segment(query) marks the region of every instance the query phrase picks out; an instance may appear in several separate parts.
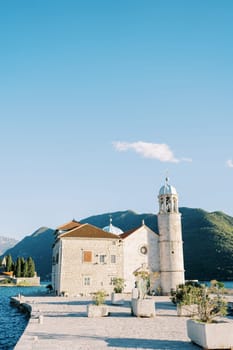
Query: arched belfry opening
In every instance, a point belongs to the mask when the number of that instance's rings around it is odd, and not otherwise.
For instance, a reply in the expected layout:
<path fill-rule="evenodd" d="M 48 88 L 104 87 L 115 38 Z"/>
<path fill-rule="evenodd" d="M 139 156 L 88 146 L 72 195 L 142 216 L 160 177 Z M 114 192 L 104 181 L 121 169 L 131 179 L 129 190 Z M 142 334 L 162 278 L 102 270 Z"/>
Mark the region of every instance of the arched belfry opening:
<path fill-rule="evenodd" d="M 179 212 L 178 207 L 178 196 L 175 188 L 169 184 L 168 180 L 170 179 L 166 178 L 165 185 L 161 187 L 159 194 L 159 212 L 160 214 L 169 213 L 177 213 Z"/>

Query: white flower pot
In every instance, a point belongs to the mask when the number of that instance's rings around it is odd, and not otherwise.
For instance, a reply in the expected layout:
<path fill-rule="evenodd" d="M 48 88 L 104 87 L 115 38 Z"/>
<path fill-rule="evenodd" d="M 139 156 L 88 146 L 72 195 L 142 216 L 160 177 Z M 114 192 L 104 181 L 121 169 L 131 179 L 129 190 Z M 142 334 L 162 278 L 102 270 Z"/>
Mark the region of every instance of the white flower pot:
<path fill-rule="evenodd" d="M 214 323 L 202 323 L 195 320 L 188 319 L 187 322 L 187 332 L 188 336 L 191 340 L 193 342 L 205 349 L 233 349 L 233 322 L 228 322 L 227 319 Z"/>
<path fill-rule="evenodd" d="M 122 293 L 117 293 L 113 292 L 111 295 L 111 303 L 114 305 L 123 305 L 124 303 L 124 294 Z"/>
<path fill-rule="evenodd" d="M 133 316 L 134 315 L 138 317 L 155 317 L 155 304 L 153 299 L 132 299 L 131 302 Z"/>
<path fill-rule="evenodd" d="M 108 316 L 109 313 L 108 306 L 104 305 L 98 305 L 91 304 L 87 305 L 87 316 L 90 317 L 99 317 Z"/>

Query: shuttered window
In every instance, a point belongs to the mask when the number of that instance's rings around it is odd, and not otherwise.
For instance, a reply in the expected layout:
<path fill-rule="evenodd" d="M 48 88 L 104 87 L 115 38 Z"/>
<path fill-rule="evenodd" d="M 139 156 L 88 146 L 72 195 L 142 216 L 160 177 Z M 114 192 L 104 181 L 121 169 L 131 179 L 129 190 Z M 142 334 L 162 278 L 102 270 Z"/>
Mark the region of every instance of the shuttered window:
<path fill-rule="evenodd" d="M 106 263 L 105 262 L 106 255 L 101 254 L 100 256 L 99 254 L 99 262 L 102 264 Z"/>
<path fill-rule="evenodd" d="M 83 262 L 92 262 L 92 252 L 90 251 L 84 251 L 83 254 Z"/>

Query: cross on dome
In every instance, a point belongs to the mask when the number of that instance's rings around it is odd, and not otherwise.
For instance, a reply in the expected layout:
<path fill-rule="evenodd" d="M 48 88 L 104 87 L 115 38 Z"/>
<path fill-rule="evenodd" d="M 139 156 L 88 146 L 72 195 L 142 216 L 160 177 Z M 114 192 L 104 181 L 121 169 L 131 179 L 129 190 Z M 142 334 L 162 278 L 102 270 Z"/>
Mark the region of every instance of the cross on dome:
<path fill-rule="evenodd" d="M 162 195 L 169 195 L 173 194 L 177 195 L 177 191 L 176 191 L 175 187 L 171 186 L 169 183 L 169 179 L 167 176 L 165 179 L 165 185 L 164 185 L 160 188 L 159 195 L 159 196 Z"/>
<path fill-rule="evenodd" d="M 123 232 L 120 228 L 113 225 L 112 222 L 112 217 L 110 213 L 109 218 L 109 225 L 104 227 L 103 229 L 106 233 L 107 232 L 119 235 L 123 233 Z"/>

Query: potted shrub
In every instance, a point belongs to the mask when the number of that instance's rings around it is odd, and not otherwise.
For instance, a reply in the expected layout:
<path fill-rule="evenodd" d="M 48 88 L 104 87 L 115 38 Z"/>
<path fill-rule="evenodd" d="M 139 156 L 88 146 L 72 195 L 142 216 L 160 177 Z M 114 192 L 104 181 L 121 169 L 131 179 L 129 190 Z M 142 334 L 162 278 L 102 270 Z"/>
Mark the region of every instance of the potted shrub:
<path fill-rule="evenodd" d="M 221 318 L 221 316 L 225 316 L 227 312 L 227 304 L 220 294 L 217 294 L 211 297 L 208 293 L 207 288 L 203 287 L 198 301 L 198 314 L 195 319 L 189 319 L 187 322 L 187 330 L 188 336 L 191 340 L 193 342 L 205 349 L 233 349 L 233 322 L 229 322 L 228 318 Z"/>
<path fill-rule="evenodd" d="M 124 279 L 119 277 L 117 277 L 113 279 L 114 291 L 111 295 L 111 300 L 112 304 L 117 305 L 123 305 L 124 303 L 124 297 L 123 293 L 124 287 Z"/>
<path fill-rule="evenodd" d="M 198 282 L 192 281 L 188 281 L 184 284 L 181 284 L 177 287 L 175 291 L 173 289 L 171 292 L 171 301 L 176 305 L 177 309 L 177 315 L 180 316 L 186 316 L 191 317 L 195 316 L 198 312 L 198 302 L 202 288 L 200 284 Z"/>
<path fill-rule="evenodd" d="M 139 269 L 134 274 L 136 278 L 136 282 L 135 287 L 132 293 L 131 308 L 132 306 L 132 314 L 138 317 L 154 317 L 155 315 L 155 304 L 153 298 L 149 297 L 148 298 L 148 294 L 150 283 L 150 276 L 149 271 L 142 269 L 143 270 Z"/>
<path fill-rule="evenodd" d="M 88 317 L 97 317 L 108 316 L 109 312 L 107 305 L 105 305 L 106 292 L 104 290 L 100 290 L 96 292 L 93 297 L 93 304 L 91 304 L 87 305 L 87 313 Z"/>

